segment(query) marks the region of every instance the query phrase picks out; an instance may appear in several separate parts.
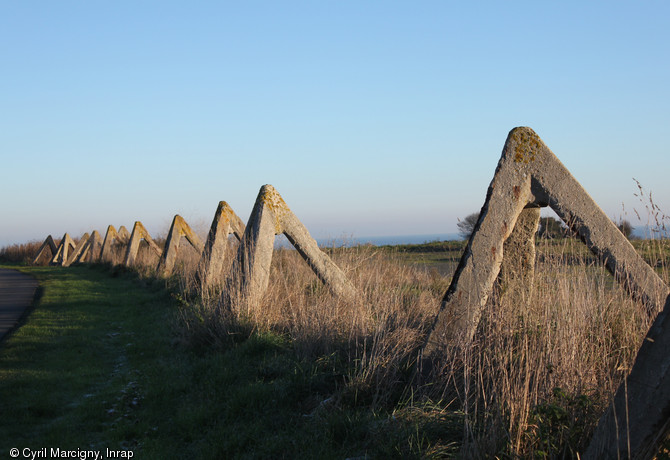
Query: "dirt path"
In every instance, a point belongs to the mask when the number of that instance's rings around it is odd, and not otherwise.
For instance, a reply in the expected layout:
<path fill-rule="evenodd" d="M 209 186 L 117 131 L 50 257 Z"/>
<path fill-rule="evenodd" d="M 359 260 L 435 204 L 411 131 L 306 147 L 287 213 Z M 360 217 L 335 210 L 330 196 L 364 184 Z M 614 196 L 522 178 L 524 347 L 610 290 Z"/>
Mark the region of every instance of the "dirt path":
<path fill-rule="evenodd" d="M 14 270 L 0 268 L 0 342 L 19 322 L 24 313 L 32 304 L 36 288 L 39 286 L 37 280 L 30 276 Z"/>

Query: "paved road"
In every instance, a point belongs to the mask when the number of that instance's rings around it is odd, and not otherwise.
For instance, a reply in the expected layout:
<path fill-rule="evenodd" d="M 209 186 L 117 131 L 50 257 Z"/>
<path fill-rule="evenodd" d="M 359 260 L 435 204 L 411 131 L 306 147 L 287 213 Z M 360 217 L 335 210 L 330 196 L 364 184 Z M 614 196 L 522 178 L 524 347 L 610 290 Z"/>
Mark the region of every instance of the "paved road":
<path fill-rule="evenodd" d="M 7 333 L 14 328 L 21 318 L 27 308 L 31 306 L 38 283 L 34 278 L 14 270 L 0 268 L 0 342 L 4 338 Z"/>

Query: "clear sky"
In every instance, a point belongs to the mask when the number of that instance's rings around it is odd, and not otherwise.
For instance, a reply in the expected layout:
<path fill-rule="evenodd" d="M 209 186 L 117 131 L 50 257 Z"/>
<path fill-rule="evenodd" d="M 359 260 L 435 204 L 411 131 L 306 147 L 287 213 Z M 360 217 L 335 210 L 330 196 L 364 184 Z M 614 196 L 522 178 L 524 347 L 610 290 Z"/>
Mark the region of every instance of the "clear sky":
<path fill-rule="evenodd" d="M 458 219 L 481 208 L 509 129 L 530 125 L 611 217 L 625 216 L 638 225 L 633 209 L 644 210 L 635 195 L 637 178 L 666 213 L 670 213 L 670 7 L 669 1 L 546 2 L 352 1 L 22 1 L 0 0 L 0 245 L 72 234 L 142 221 L 152 234 L 165 233 L 174 214 L 180 214 L 197 229 L 206 231 L 219 201 L 224 199 L 246 221 L 261 185 L 272 184 L 315 237 L 453 233 Z"/>

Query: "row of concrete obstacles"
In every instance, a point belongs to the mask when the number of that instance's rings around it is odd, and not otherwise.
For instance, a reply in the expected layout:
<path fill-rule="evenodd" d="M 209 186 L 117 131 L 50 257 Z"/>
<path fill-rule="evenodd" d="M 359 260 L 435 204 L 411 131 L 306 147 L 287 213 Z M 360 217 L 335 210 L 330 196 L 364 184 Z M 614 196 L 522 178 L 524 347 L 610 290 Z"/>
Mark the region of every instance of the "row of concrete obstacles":
<path fill-rule="evenodd" d="M 125 255 L 121 264 L 130 268 L 136 264 L 141 242 L 145 243 L 160 259 L 155 270 L 159 276 L 168 277 L 173 272 L 182 238 L 200 253 L 196 276 L 205 288 L 210 287 L 221 274 L 224 265 L 229 234 L 235 235 L 240 243 L 233 267 L 228 275 L 226 286 L 240 293 L 244 302 L 258 302 L 268 286 L 275 236 L 283 233 L 316 274 L 335 295 L 347 299 L 353 298 L 356 290 L 335 263 L 322 251 L 304 226 L 289 208 L 276 190 L 269 184 L 261 188 L 247 226 L 242 221 L 225 201 L 219 203 L 205 245 L 181 216 L 177 215 L 173 219 L 163 250 L 156 244 L 143 224 L 137 220 L 130 234 L 123 225 L 118 231 L 110 224 L 102 244 L 99 232 L 85 233 L 77 243 L 66 233 L 57 247 L 51 235 L 46 238 L 32 263 L 39 264 L 50 253 L 49 264 L 67 267 L 75 263 L 108 263 L 112 261 L 112 249 L 114 244 L 125 246 Z"/>
<path fill-rule="evenodd" d="M 506 282 L 508 290 L 525 291 L 532 289 L 535 260 L 535 237 L 542 207 L 551 207 L 626 289 L 653 315 L 663 310 L 656 318 L 637 356 L 632 371 L 616 394 L 613 404 L 602 418 L 584 458 L 651 457 L 670 430 L 670 325 L 666 324 L 670 311 L 669 289 L 652 268 L 646 264 L 623 235 L 531 128 L 516 128 L 510 132 L 479 218 L 450 285 L 446 292 L 422 352 L 422 361 L 429 369 L 447 350 L 467 346 L 474 336 L 484 308 L 496 282 Z M 58 247 L 49 235 L 35 259 L 37 264 L 49 250 L 52 264 L 67 266 L 77 262 L 109 261 L 112 242 L 116 240 L 127 247 L 123 265 L 133 266 L 142 239 L 160 256 L 156 272 L 167 277 L 173 270 L 182 236 L 201 253 L 197 274 L 204 286 L 209 286 L 222 270 L 228 237 L 232 233 L 241 241 L 226 287 L 239 293 L 246 302 L 257 302 L 267 288 L 275 234 L 284 234 L 327 287 L 342 299 L 354 299 L 357 294 L 356 289 L 328 256 L 319 249 L 315 241 L 272 186 L 266 184 L 261 189 L 246 227 L 225 201 L 219 204 L 206 241 L 202 243 L 181 216 L 175 216 L 163 251 L 155 244 L 142 224 L 137 221 L 130 236 L 123 226 L 118 232 L 110 225 L 102 245 L 97 231 L 85 236 L 76 245 L 66 233 Z"/>

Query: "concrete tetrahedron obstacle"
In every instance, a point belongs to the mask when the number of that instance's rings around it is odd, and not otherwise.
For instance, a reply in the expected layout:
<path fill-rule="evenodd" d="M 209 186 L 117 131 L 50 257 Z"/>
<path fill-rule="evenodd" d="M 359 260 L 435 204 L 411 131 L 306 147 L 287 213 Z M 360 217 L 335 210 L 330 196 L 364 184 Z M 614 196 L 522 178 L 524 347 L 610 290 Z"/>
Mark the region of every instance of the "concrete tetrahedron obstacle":
<path fill-rule="evenodd" d="M 74 242 L 67 232 L 65 233 L 62 239 L 60 244 L 57 249 L 55 254 L 51 260 L 51 265 L 63 265 L 67 260 L 70 250 L 75 248 Z"/>
<path fill-rule="evenodd" d="M 78 258 L 79 258 L 88 242 L 89 234 L 85 233 L 80 239 L 76 245 L 73 251 L 68 255 L 67 259 L 62 262 L 62 267 L 68 267 Z"/>
<path fill-rule="evenodd" d="M 82 258 L 82 261 L 85 261 L 94 263 L 99 261 L 100 259 L 102 247 L 102 239 L 100 233 L 96 230 L 94 230 L 91 235 L 89 241 L 88 254 L 88 258 Z"/>
<path fill-rule="evenodd" d="M 122 244 L 127 244 L 130 238 L 130 234 L 124 226 L 120 227 L 118 233 L 113 225 L 109 225 L 105 236 L 100 254 L 100 262 L 110 262 L 112 257 L 112 248 L 115 241 L 117 241 Z"/>
<path fill-rule="evenodd" d="M 244 302 L 254 304 L 258 302 L 268 286 L 275 236 L 283 233 L 319 278 L 336 296 L 351 300 L 356 294 L 356 290 L 340 269 L 332 261 L 327 255 L 320 250 L 317 243 L 309 234 L 307 230 L 288 207 L 277 191 L 270 185 L 264 185 L 260 191 L 250 217 L 232 269 L 229 286 L 241 295 Z"/>
<path fill-rule="evenodd" d="M 94 230 L 91 234 L 83 248 L 80 254 L 74 261 L 75 263 L 92 262 L 98 262 L 101 254 L 102 244 L 102 240 L 100 235 L 98 231 Z"/>
<path fill-rule="evenodd" d="M 215 279 L 221 274 L 226 255 L 228 241 L 228 237 L 232 232 L 240 242 L 242 240 L 245 230 L 244 224 L 228 204 L 226 201 L 220 201 L 217 210 L 211 225 L 198 268 L 198 276 L 201 282 L 205 287 L 210 286 Z"/>
<path fill-rule="evenodd" d="M 201 254 L 203 250 L 203 244 L 183 218 L 176 214 L 172 222 L 167 238 L 164 249 L 159 261 L 157 268 L 157 273 L 161 276 L 167 277 L 171 274 L 175 264 L 178 251 L 182 237 L 185 237 L 190 244 Z"/>
<path fill-rule="evenodd" d="M 152 239 L 149 233 L 140 221 L 136 221 L 133 228 L 127 248 L 124 260 L 124 266 L 130 267 L 134 265 L 139 249 L 141 241 L 144 240 L 155 253 L 160 257 L 162 253 L 161 249 L 158 246 Z"/>
<path fill-rule="evenodd" d="M 514 128 L 509 134 L 479 218 L 445 296 L 423 350 L 424 359 L 436 358 L 441 348 L 469 342 L 475 333 L 482 311 L 491 292 L 503 262 L 504 244 L 512 233 L 525 209 L 549 206 L 588 247 L 614 276 L 635 297 L 645 304 L 650 314 L 657 313 L 668 295 L 668 287 L 653 270 L 637 253 L 629 242 L 532 129 Z"/>
<path fill-rule="evenodd" d="M 46 254 L 47 251 L 51 252 L 47 260 L 50 261 L 56 254 L 58 249 L 51 235 L 48 235 L 44 242 L 40 247 L 32 263 L 33 265 L 37 265 L 40 261 Z"/>

